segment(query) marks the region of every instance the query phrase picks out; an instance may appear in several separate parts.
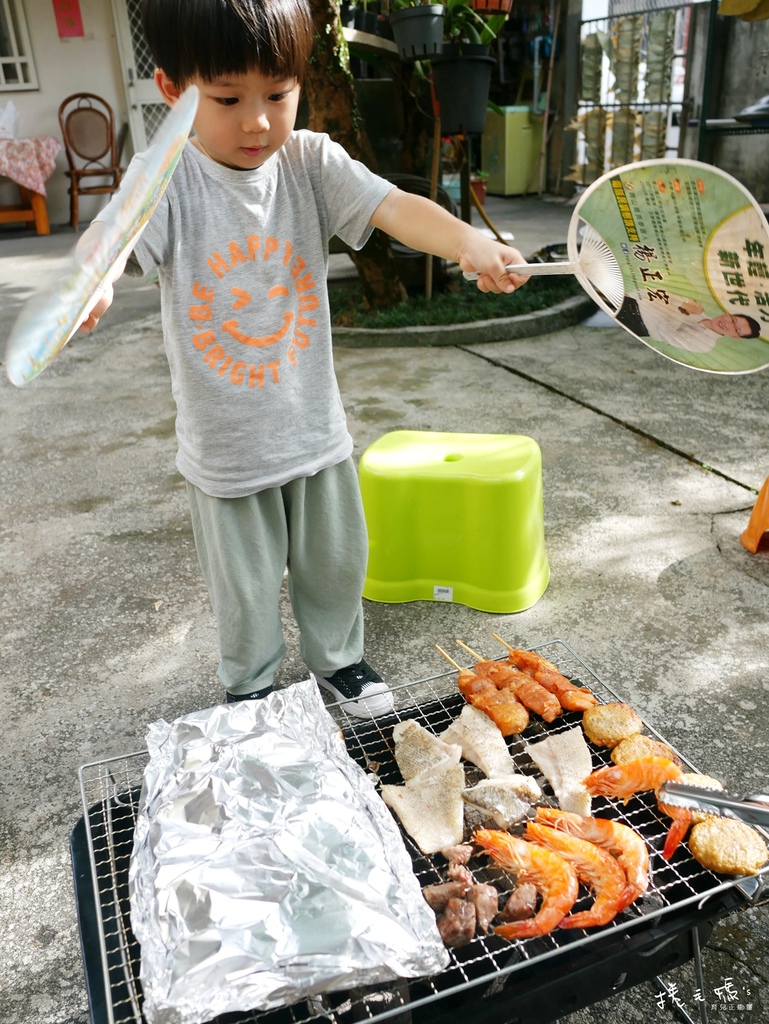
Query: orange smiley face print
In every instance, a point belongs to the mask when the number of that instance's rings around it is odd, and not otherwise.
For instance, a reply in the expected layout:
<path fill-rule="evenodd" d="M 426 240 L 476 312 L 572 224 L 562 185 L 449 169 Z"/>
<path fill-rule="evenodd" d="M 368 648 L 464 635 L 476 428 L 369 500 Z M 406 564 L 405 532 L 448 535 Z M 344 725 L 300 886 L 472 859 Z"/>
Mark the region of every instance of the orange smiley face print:
<path fill-rule="evenodd" d="M 207 259 L 206 277 L 212 277 L 212 284 L 196 281 L 193 285 L 189 317 L 195 328 L 190 340 L 206 366 L 219 377 L 238 387 L 263 388 L 266 382 L 279 384 L 284 357 L 288 365 L 296 365 L 298 352 L 309 347 L 311 340 L 309 330 L 318 324 L 310 314 L 319 307 L 316 284 L 303 259 L 295 253 L 293 244 L 289 241 L 280 242 L 271 236 L 248 235 L 243 245 L 230 240 L 226 257 L 218 250 Z M 255 276 L 253 264 L 257 261 L 280 265 L 284 270 L 285 283 L 272 284 L 265 295 L 253 286 Z M 217 325 L 213 324 L 215 297 L 220 288 L 230 287 L 227 306 L 229 315 Z M 255 333 L 254 322 L 270 325 L 271 330 Z M 261 349 L 265 356 L 275 356 L 265 361 L 260 359 Z"/>

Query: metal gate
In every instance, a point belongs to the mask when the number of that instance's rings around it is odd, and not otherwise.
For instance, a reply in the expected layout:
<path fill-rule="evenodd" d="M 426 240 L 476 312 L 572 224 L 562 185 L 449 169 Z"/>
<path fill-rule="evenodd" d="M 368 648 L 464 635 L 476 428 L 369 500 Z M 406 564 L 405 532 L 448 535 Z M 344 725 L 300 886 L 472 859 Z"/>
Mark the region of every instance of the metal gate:
<path fill-rule="evenodd" d="M 575 160 L 564 176 L 580 185 L 587 185 L 609 170 L 637 160 L 678 156 L 679 122 L 684 96 L 687 43 L 691 19 L 692 4 L 671 3 L 667 0 L 609 0 L 607 13 L 598 17 L 585 2 L 579 29 L 578 93 L 574 107 L 575 115 L 569 128 L 576 132 Z"/>
<path fill-rule="evenodd" d="M 111 0 L 124 86 L 127 100 L 130 134 L 134 152 L 140 152 L 146 149 L 151 142 L 158 127 L 162 124 L 168 109 L 162 100 L 154 81 L 154 63 L 144 36 L 141 21 L 141 0 Z"/>

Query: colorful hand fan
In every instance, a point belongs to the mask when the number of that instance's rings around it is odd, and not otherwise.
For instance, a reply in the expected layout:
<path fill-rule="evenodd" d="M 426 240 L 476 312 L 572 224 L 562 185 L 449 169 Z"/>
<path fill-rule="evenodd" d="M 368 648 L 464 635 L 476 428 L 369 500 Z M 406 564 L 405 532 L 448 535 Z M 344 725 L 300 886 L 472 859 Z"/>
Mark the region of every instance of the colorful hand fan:
<path fill-rule="evenodd" d="M 170 110 L 147 152 L 131 164 L 120 189 L 105 210 L 104 231 L 88 252 L 72 253 L 72 266 L 69 272 L 54 285 L 33 297 L 23 308 L 14 325 L 7 345 L 6 368 L 10 382 L 20 387 L 35 378 L 64 347 L 115 277 L 121 256 L 132 249 L 158 203 L 172 175 L 193 123 L 198 101 L 198 89 L 190 85 Z"/>
<path fill-rule="evenodd" d="M 573 273 L 597 305 L 635 337 L 673 361 L 701 370 L 732 374 L 750 373 L 769 366 L 769 231 L 763 210 L 744 186 L 722 170 L 697 161 L 657 159 L 630 164 L 608 172 L 589 186 L 575 205 L 567 236 L 568 262 L 513 265 L 507 269 L 531 275 Z M 476 280 L 478 275 L 468 271 L 464 277 Z"/>

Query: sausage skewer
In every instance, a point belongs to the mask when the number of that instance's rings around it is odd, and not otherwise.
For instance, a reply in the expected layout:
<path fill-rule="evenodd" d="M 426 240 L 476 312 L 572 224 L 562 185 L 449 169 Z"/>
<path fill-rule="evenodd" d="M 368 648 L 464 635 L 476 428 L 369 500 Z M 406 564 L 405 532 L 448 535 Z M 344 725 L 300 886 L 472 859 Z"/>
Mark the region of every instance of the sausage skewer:
<path fill-rule="evenodd" d="M 491 679 L 480 676 L 471 669 L 463 669 L 441 648 L 436 644 L 436 648 L 458 671 L 458 687 L 468 703 L 482 711 L 497 725 L 504 737 L 521 733 L 529 724 L 529 712 L 510 690 L 499 690 Z"/>
<path fill-rule="evenodd" d="M 549 723 L 562 714 L 562 707 L 557 696 L 550 692 L 531 677 L 508 664 L 483 658 L 457 638 L 456 643 L 476 659 L 475 671 L 479 676 L 489 678 L 500 690 L 504 689 L 511 690 L 523 705 Z"/>
<path fill-rule="evenodd" d="M 567 710 L 583 711 L 599 703 L 589 689 L 578 687 L 558 671 L 555 665 L 543 658 L 535 652 L 516 648 L 509 644 L 496 633 L 492 633 L 492 637 L 502 644 L 509 652 L 508 658 L 514 666 L 537 681 L 542 686 L 557 697 L 562 707 Z"/>

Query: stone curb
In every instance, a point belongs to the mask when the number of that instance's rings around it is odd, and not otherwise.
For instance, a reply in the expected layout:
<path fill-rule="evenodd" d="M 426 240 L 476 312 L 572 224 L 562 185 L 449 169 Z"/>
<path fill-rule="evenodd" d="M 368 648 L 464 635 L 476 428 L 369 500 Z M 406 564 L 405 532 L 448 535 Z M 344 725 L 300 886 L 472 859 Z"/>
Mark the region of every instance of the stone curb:
<path fill-rule="evenodd" d="M 493 319 L 452 325 L 404 327 L 395 329 L 372 329 L 336 327 L 332 328 L 333 343 L 340 347 L 360 348 L 373 347 L 409 347 L 473 344 L 521 339 L 557 331 L 581 322 L 595 310 L 595 305 L 588 295 L 577 295 L 549 308 L 515 317 Z"/>

